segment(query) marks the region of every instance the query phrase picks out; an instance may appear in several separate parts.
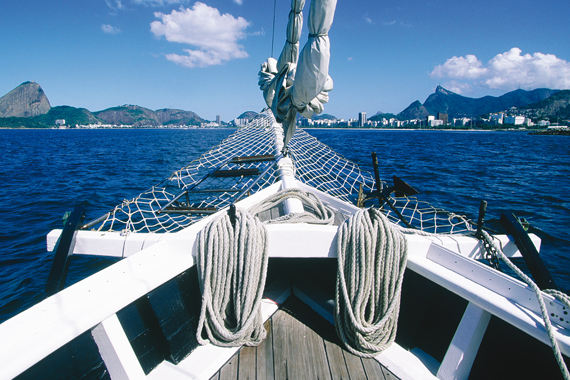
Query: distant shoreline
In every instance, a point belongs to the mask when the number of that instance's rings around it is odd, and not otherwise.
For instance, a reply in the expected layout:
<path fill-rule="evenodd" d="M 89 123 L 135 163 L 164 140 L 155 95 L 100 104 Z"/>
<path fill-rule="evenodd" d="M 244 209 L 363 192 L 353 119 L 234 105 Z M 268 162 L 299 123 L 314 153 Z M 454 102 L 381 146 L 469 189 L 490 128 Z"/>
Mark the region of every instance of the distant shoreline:
<path fill-rule="evenodd" d="M 532 132 L 529 134 L 538 135 L 542 134 L 547 135 L 570 135 L 569 131 L 556 131 L 540 130 L 513 128 L 489 129 L 461 129 L 447 128 L 443 129 L 437 128 L 365 128 L 343 127 L 332 128 L 306 127 L 299 127 L 305 130 L 330 130 L 371 131 L 431 131 L 454 132 Z M 200 128 L 202 127 L 192 128 L 166 127 L 153 126 L 151 127 L 126 127 L 104 128 L 41 128 L 19 127 L 0 127 L 0 130 L 112 130 L 134 130 L 157 129 L 182 130 L 212 130 L 237 129 L 240 127 L 210 127 Z"/>
<path fill-rule="evenodd" d="M 570 129 L 563 129 L 565 130 L 557 129 L 551 129 L 553 130 L 538 131 L 534 131 L 528 134 L 533 135 L 540 135 L 559 136 L 570 136 Z"/>

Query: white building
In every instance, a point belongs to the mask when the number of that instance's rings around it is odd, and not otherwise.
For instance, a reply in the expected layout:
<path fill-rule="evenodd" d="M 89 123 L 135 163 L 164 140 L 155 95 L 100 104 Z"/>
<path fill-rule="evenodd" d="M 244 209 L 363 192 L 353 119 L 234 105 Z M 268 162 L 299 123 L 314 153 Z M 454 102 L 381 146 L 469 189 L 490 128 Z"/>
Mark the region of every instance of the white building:
<path fill-rule="evenodd" d="M 491 124 L 494 125 L 502 125 L 504 121 L 504 114 L 500 113 L 499 114 L 495 114 L 491 115 L 490 120 Z"/>
<path fill-rule="evenodd" d="M 507 116 L 505 117 L 504 118 L 504 124 L 523 125 L 525 121 L 525 117 L 523 116 Z"/>
<path fill-rule="evenodd" d="M 246 118 L 240 119 L 237 118 L 233 121 L 236 126 L 245 126 L 249 121 L 250 120 Z"/>

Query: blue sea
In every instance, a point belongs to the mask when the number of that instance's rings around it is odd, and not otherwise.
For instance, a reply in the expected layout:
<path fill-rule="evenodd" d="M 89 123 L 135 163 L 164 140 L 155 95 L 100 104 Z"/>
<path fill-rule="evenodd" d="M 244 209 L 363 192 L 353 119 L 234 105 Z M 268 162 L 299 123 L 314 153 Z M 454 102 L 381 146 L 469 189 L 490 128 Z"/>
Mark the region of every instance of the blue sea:
<path fill-rule="evenodd" d="M 53 257 L 46 249 L 46 236 L 52 229 L 61 228 L 63 214 L 82 202 L 88 202 L 87 220 L 95 219 L 126 199 L 132 198 L 186 165 L 234 131 L 226 129 L 196 130 L 159 129 L 115 130 L 0 130 L 0 323 L 41 300 Z M 502 212 L 512 212 L 527 219 L 542 240 L 541 254 L 559 286 L 567 293 L 570 289 L 570 138 L 563 136 L 532 136 L 524 132 L 345 130 L 314 130 L 308 132 L 366 170 L 372 171 L 371 151 L 379 155 L 381 178 L 390 181 L 395 174 L 420 191 L 418 198 L 439 207 L 477 219 L 480 200 L 488 201 L 487 220 L 498 219 Z M 71 284 L 113 263 L 112 259 L 76 256 L 71 263 L 67 284 Z"/>

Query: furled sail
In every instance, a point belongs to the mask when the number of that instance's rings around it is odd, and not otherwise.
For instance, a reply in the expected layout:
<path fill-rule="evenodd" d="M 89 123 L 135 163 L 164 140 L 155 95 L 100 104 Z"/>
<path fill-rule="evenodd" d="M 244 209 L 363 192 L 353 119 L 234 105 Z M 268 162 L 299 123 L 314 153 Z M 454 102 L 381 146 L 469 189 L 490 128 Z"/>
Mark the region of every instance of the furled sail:
<path fill-rule="evenodd" d="M 278 62 L 272 58 L 262 64 L 259 83 L 268 106 L 271 107 L 277 121 L 282 123 L 284 131 L 284 144 L 285 147 L 295 132 L 297 112 L 310 119 L 315 113 L 321 113 L 324 108 L 323 104 L 328 102 L 328 93 L 333 87 L 333 82 L 328 74 L 330 57 L 330 44 L 328 33 L 332 25 L 337 0 L 312 0 L 308 19 L 309 37 L 299 57 L 298 64 L 295 52 L 295 46 L 298 42 L 302 25 L 302 16 L 301 12 L 304 1 L 293 0 L 287 31 L 287 41 Z"/>
<path fill-rule="evenodd" d="M 292 0 L 291 8 L 287 28 L 287 39 L 285 45 L 277 62 L 277 71 L 281 70 L 287 63 L 296 63 L 299 55 L 299 43 L 303 22 L 303 16 L 302 11 L 305 4 L 305 0 Z"/>

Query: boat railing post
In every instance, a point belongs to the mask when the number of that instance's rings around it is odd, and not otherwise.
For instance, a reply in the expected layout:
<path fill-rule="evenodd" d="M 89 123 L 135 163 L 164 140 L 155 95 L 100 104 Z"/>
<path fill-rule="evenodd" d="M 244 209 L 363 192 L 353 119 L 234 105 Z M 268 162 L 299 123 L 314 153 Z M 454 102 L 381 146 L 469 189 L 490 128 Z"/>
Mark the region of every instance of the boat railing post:
<path fill-rule="evenodd" d="M 58 292 L 64 288 L 71 257 L 75 246 L 77 231 L 83 224 L 85 217 L 86 204 L 81 204 L 75 208 L 66 220 L 64 228 L 54 249 L 55 253 L 54 258 L 48 277 L 46 284 L 44 297 L 48 297 Z"/>
<path fill-rule="evenodd" d="M 298 188 L 294 174 L 294 165 L 291 159 L 288 157 L 282 156 L 277 163 L 278 167 L 278 175 L 282 183 L 282 190 Z M 289 198 L 284 201 L 284 210 L 285 214 L 298 213 L 304 212 L 304 208 L 302 203 L 299 199 Z M 284 148 L 283 137 L 283 130 L 281 124 L 276 122 L 272 125 L 275 129 L 276 142 L 275 140 L 276 154 L 281 154 Z"/>
<path fill-rule="evenodd" d="M 284 157 L 279 160 L 278 165 L 278 174 L 282 182 L 282 190 L 298 188 L 294 174 L 293 163 L 289 157 Z M 289 198 L 284 201 L 284 212 L 287 214 L 296 213 L 300 213 L 304 212 L 303 203 L 298 199 L 293 198 Z"/>

